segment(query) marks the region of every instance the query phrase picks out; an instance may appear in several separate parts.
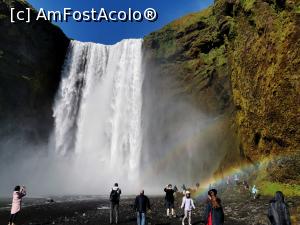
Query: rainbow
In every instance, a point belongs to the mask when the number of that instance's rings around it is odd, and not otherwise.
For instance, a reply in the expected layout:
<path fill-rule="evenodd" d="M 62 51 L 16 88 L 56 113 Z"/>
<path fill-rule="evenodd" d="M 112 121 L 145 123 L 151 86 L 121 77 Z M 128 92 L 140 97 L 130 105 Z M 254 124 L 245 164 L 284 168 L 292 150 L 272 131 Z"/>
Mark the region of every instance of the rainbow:
<path fill-rule="evenodd" d="M 263 158 L 259 161 L 255 165 L 251 163 L 245 163 L 245 162 L 241 165 L 237 167 L 228 168 L 227 170 L 223 171 L 222 170 L 222 174 L 211 177 L 203 181 L 203 179 L 200 187 L 197 191 L 193 193 L 193 196 L 197 198 L 201 196 L 206 195 L 208 188 L 211 184 L 213 184 L 217 186 L 225 182 L 226 182 L 227 177 L 232 177 L 237 174 L 239 175 L 248 173 L 254 170 L 263 170 L 269 163 L 270 162 L 278 159 L 284 157 L 284 155 L 279 155 L 281 156 L 273 157 L 265 157 Z"/>
<path fill-rule="evenodd" d="M 153 172 L 157 174 L 164 170 L 169 163 L 173 163 L 181 159 L 182 154 L 187 154 L 187 150 L 185 147 L 187 143 L 190 143 L 204 137 L 205 139 L 205 135 L 210 133 L 221 127 L 226 126 L 226 120 L 223 115 L 214 119 L 207 123 L 205 127 L 204 126 L 200 133 L 196 133 L 192 136 L 184 140 L 178 140 L 177 143 L 174 143 L 173 148 L 169 149 L 164 156 L 163 156 L 158 160 L 150 164 L 145 170 L 145 174 L 153 174 Z M 195 191 L 193 191 L 193 197 L 198 197 L 206 195 L 208 188 L 211 184 L 218 185 L 226 182 L 227 177 L 232 177 L 236 174 L 240 174 L 240 175 L 248 173 L 249 174 L 253 171 L 258 169 L 260 170 L 269 164 L 269 162 L 279 158 L 283 157 L 282 153 L 280 156 L 274 157 L 264 157 L 257 161 L 255 165 L 249 162 L 242 162 L 240 165 L 232 167 L 222 171 L 222 174 L 214 175 L 206 179 L 199 179 L 200 187 Z"/>

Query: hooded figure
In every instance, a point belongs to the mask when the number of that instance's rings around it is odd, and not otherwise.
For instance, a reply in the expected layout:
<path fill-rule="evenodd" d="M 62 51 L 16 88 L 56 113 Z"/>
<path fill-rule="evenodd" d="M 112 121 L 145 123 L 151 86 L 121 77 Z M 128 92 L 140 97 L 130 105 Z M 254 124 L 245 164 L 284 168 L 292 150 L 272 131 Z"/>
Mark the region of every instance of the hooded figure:
<path fill-rule="evenodd" d="M 205 225 L 223 225 L 224 223 L 224 214 L 223 209 L 221 205 L 221 201 L 217 196 L 217 190 L 215 189 L 210 189 L 212 190 L 208 191 L 208 197 L 207 204 L 205 209 L 204 218 Z"/>
<path fill-rule="evenodd" d="M 291 225 L 290 216 L 289 212 L 288 207 L 284 201 L 284 196 L 282 192 L 281 191 L 277 191 L 273 200 L 270 201 L 270 203 L 268 213 L 268 217 L 272 225 Z"/>

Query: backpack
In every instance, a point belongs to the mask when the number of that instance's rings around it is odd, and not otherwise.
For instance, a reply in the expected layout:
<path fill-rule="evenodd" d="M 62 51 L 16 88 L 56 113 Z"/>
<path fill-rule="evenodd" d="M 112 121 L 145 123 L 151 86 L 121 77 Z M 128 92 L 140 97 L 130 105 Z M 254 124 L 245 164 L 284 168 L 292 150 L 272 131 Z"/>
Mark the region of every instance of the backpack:
<path fill-rule="evenodd" d="M 113 202 L 118 202 L 120 199 L 119 189 L 115 190 L 112 190 L 110 196 L 110 201 Z"/>

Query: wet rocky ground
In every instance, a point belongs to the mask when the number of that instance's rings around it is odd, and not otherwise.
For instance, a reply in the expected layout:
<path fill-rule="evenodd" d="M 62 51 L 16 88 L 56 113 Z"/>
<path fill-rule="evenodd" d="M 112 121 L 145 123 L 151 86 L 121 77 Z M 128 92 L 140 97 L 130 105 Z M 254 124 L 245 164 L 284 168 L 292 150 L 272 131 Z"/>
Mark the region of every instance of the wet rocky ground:
<path fill-rule="evenodd" d="M 50 224 L 79 225 L 83 224 L 88 225 L 102 225 L 109 224 L 109 201 L 102 198 L 94 198 L 86 200 L 73 200 L 66 202 L 58 202 L 28 206 L 23 208 L 19 216 L 17 225 L 46 225 Z M 268 204 L 271 197 L 261 197 L 255 200 L 250 197 L 248 193 L 235 190 L 230 190 L 220 195 L 225 213 L 225 225 L 269 225 L 267 214 Z M 176 203 L 177 217 L 169 219 L 165 215 L 164 202 L 163 197 L 150 197 L 152 208 L 152 212 L 148 214 L 148 225 L 180 225 L 183 212 L 179 208 L 181 198 L 178 197 Z M 120 219 L 119 224 L 128 225 L 132 225 L 136 224 L 134 211 L 132 210 L 133 198 L 123 198 L 120 205 Z M 292 225 L 300 225 L 300 198 L 295 198 L 291 199 L 287 198 L 287 201 L 290 207 L 291 213 L 294 221 Z M 202 219 L 205 204 L 203 199 L 196 199 L 196 209 L 193 213 L 192 224 L 203 224 Z M 9 216 L 9 209 L 0 209 L 0 224 L 7 224 L 7 219 Z"/>

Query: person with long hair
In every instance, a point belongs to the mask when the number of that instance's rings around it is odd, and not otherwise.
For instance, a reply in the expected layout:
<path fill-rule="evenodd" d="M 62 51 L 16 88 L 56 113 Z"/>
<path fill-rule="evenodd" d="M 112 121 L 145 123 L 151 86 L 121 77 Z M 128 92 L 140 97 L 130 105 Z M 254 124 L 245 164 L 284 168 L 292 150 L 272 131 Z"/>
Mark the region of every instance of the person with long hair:
<path fill-rule="evenodd" d="M 208 191 L 208 197 L 204 215 L 204 220 L 206 225 L 223 225 L 224 223 L 224 212 L 222 207 L 220 198 L 217 197 L 217 191 L 216 189 L 212 189 Z"/>
<path fill-rule="evenodd" d="M 15 225 L 15 221 L 17 216 L 19 213 L 21 209 L 22 198 L 26 195 L 26 190 L 25 186 L 19 186 L 19 185 L 15 187 L 13 193 L 12 205 L 11 209 L 11 213 L 8 225 Z"/>

